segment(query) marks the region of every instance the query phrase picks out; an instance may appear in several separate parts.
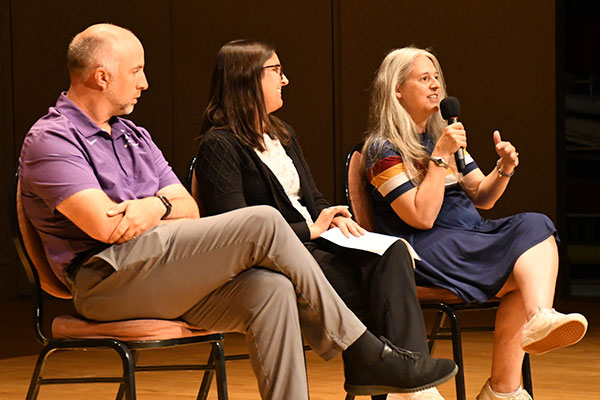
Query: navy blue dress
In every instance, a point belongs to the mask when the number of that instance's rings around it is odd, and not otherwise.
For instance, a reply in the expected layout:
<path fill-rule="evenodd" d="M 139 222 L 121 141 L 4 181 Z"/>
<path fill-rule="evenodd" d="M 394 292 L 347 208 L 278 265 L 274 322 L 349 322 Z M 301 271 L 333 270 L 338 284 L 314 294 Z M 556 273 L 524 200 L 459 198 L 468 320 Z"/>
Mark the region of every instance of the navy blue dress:
<path fill-rule="evenodd" d="M 368 189 L 372 194 L 378 232 L 403 237 L 412 245 L 422 260 L 417 262 L 415 273 L 417 284 L 438 286 L 450 290 L 466 302 L 484 302 L 493 297 L 502 287 L 510 275 L 516 261 L 524 252 L 553 235 L 558 242 L 558 236 L 553 223 L 547 216 L 537 213 L 522 213 L 494 220 L 484 220 L 458 182 L 457 175 L 448 170 L 443 204 L 433 227 L 428 230 L 420 230 L 405 223 L 391 208 L 391 202 L 415 186 L 405 173 L 401 155 L 389 142 L 376 143 L 367 152 L 366 176 Z M 466 165 L 465 175 L 478 168 L 471 156 L 465 153 Z M 431 153 L 434 146 L 426 132 L 423 136 L 423 145 Z"/>

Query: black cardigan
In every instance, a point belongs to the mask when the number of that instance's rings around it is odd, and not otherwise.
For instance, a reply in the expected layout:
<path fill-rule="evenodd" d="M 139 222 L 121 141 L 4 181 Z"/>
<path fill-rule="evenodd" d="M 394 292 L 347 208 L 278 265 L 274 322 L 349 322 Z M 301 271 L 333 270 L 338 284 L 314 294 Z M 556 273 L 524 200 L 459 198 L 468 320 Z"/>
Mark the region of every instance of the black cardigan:
<path fill-rule="evenodd" d="M 269 205 L 279 210 L 301 241 L 310 241 L 310 232 L 307 222 L 291 203 L 279 181 L 266 164 L 264 164 L 253 148 L 243 144 L 228 130 L 212 130 L 201 137 L 198 149 L 196 168 L 196 177 L 204 211 L 208 215 L 213 215 L 252 205 Z M 330 205 L 316 187 L 308 166 L 304 158 L 295 133 L 291 127 L 286 125 L 292 136 L 290 144 L 283 146 L 287 154 L 292 160 L 299 175 L 302 195 L 301 203 L 307 208 L 314 222 L 322 210 Z"/>

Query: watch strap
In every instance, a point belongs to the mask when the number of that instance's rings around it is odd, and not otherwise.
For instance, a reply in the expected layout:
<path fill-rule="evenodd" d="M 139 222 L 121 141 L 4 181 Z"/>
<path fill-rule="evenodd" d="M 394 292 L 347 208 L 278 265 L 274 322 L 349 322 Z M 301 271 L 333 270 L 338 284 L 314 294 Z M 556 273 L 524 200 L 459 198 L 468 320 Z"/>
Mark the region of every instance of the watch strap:
<path fill-rule="evenodd" d="M 162 202 L 166 209 L 165 213 L 164 214 L 161 218 L 161 220 L 163 220 L 167 218 L 171 212 L 172 208 L 172 204 L 170 202 L 165 196 L 161 195 L 157 195 L 154 197 L 158 197 Z"/>
<path fill-rule="evenodd" d="M 444 167 L 446 170 L 449 166 L 449 165 L 444 158 L 435 156 L 430 156 L 430 160 L 434 162 L 437 165 L 435 166 Z"/>

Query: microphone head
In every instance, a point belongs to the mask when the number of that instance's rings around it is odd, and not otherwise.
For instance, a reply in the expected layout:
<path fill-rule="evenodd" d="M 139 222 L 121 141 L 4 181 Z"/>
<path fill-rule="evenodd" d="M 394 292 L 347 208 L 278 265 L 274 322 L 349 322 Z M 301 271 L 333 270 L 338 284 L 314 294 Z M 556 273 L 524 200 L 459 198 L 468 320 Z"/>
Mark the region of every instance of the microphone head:
<path fill-rule="evenodd" d="M 445 97 L 440 103 L 440 109 L 443 120 L 449 120 L 453 118 L 458 118 L 460 114 L 460 104 L 457 98 L 453 97 Z"/>

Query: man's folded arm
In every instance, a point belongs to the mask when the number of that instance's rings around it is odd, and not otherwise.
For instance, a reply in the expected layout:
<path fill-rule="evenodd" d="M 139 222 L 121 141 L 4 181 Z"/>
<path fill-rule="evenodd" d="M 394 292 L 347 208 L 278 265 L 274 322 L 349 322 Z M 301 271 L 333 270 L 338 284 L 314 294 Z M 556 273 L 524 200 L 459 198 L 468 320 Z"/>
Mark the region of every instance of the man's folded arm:
<path fill-rule="evenodd" d="M 112 217 L 108 217 L 108 211 L 117 205 L 102 190 L 93 188 L 82 190 L 70 196 L 57 205 L 57 210 L 70 220 L 83 231 L 91 237 L 102 242 L 108 243 L 111 235 L 123 218 L 123 214 L 118 214 Z"/>
<path fill-rule="evenodd" d="M 104 243 L 122 243 L 142 234 L 149 229 L 161 223 L 161 218 L 165 213 L 166 209 L 164 204 L 158 197 L 152 196 L 140 199 L 125 201 L 121 203 L 115 203 L 101 189 L 85 189 L 74 194 L 63 201 L 57 206 L 57 210 L 70 220 L 89 236 Z M 173 206 L 167 220 L 174 220 L 186 218 L 199 218 L 197 204 L 181 184 L 172 184 L 161 189 L 156 193 L 166 197 Z"/>

